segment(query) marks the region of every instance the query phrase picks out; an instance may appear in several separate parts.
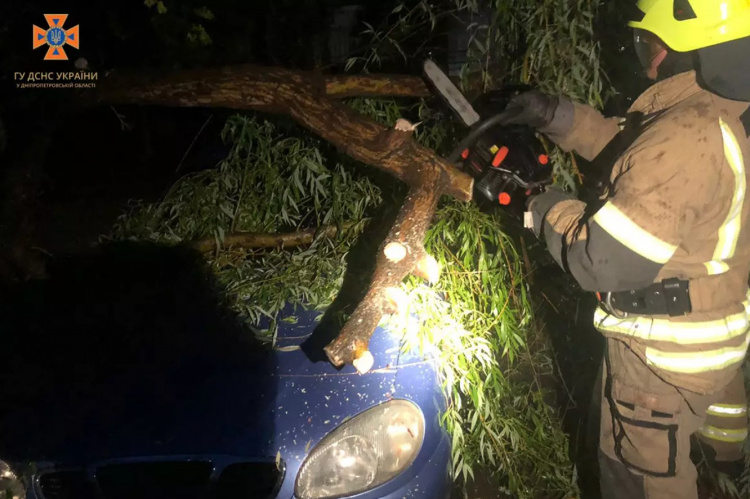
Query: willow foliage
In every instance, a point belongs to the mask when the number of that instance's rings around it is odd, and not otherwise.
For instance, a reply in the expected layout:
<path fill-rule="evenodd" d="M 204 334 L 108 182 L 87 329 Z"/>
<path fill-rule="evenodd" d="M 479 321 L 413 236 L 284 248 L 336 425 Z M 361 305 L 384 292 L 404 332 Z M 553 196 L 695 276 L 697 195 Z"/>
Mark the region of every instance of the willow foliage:
<path fill-rule="evenodd" d="M 215 238 L 218 249 L 210 260 L 219 282 L 223 285 L 230 304 L 252 324 L 258 323 L 262 315 L 273 320 L 286 302 L 320 308 L 329 305 L 338 292 L 344 275 L 346 255 L 366 224 L 366 212 L 381 203 L 380 191 L 365 177 L 353 175 L 351 167 L 345 167 L 342 163 L 326 164 L 319 148 L 319 141 L 309 137 L 284 137 L 271 122 L 236 115 L 227 121 L 222 136 L 231 146 L 227 158 L 216 168 L 185 176 L 175 184 L 161 202 L 150 204 L 134 203 L 129 212 L 121 216 L 110 237 L 117 239 L 137 239 L 172 244 L 206 238 Z M 335 238 L 318 237 L 311 246 L 255 254 L 251 251 L 221 247 L 225 234 L 241 232 L 275 233 L 337 224 L 341 228 Z"/>

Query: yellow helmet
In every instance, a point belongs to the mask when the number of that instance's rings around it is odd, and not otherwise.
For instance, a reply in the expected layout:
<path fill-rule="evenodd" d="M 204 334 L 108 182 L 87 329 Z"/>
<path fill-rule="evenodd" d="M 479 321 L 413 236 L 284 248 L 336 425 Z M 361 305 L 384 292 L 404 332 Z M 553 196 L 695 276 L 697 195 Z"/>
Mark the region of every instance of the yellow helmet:
<path fill-rule="evenodd" d="M 687 52 L 731 41 L 750 36 L 750 0 L 638 0 L 637 5 L 641 19 L 630 21 L 629 26 L 654 33 L 672 49 L 678 52 Z"/>

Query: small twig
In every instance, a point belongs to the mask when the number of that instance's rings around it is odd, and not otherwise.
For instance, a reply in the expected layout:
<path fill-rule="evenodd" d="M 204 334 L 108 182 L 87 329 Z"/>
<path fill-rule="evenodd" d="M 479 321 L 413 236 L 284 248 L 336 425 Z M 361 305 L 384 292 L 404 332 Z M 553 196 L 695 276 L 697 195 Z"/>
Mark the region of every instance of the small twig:
<path fill-rule="evenodd" d="M 183 155 L 175 171 L 179 172 L 181 168 L 183 163 L 188 155 L 192 149 L 198 138 L 212 118 L 214 114 L 211 114 L 202 126 L 194 137 L 192 141 L 187 149 Z"/>
<path fill-rule="evenodd" d="M 122 131 L 126 131 L 126 130 L 130 131 L 131 129 L 130 125 L 126 122 L 125 117 L 125 116 L 121 114 L 116 110 L 114 106 L 110 106 L 111 109 L 114 113 L 120 123 L 121 129 Z"/>
<path fill-rule="evenodd" d="M 30 249 L 33 250 L 37 251 L 51 258 L 54 258 L 54 255 L 50 252 L 43 248 L 38 246 L 31 246 Z"/>
<path fill-rule="evenodd" d="M 555 357 L 551 355 L 551 360 L 555 367 L 557 371 L 558 377 L 562 384 L 563 388 L 571 403 L 573 408 L 577 408 L 577 404 L 573 396 L 572 392 L 567 385 L 565 378 L 561 369 L 559 363 Z"/>
<path fill-rule="evenodd" d="M 555 312 L 559 314 L 560 312 L 546 295 L 543 291 L 541 294 L 542 296 L 550 305 L 555 311 Z"/>
<path fill-rule="evenodd" d="M 286 233 L 231 233 L 225 235 L 222 245 L 226 247 L 240 247 L 246 249 L 281 248 L 293 248 L 312 244 L 318 235 L 322 234 L 326 237 L 333 237 L 339 232 L 339 227 L 335 225 L 330 225 Z M 189 245 L 201 253 L 206 253 L 219 250 L 216 240 L 213 236 L 190 242 Z M 345 222 L 341 227 L 346 230 L 354 226 L 355 222 Z"/>

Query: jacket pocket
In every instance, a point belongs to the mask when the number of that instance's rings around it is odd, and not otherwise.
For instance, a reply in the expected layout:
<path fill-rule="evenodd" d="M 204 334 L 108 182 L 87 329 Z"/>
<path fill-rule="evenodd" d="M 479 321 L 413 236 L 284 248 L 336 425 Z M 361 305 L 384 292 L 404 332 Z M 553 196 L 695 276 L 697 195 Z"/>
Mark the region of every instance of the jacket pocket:
<path fill-rule="evenodd" d="M 627 387 L 618 386 L 615 381 L 612 392 L 612 399 L 614 426 L 615 454 L 626 466 L 645 475 L 656 477 L 672 477 L 676 475 L 678 444 L 679 412 L 681 401 L 679 395 L 650 394 Z"/>

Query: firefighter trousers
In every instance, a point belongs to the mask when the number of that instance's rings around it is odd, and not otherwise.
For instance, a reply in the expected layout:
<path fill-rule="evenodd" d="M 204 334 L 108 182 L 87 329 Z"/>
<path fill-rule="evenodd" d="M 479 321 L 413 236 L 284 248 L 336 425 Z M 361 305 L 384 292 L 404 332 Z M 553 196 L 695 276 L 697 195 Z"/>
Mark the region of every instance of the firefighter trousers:
<path fill-rule="evenodd" d="M 729 460 L 741 456 L 741 447 L 747 432 L 747 406 L 741 369 L 727 386 L 718 387 L 714 393 L 700 394 L 679 388 L 664 381 L 631 350 L 626 342 L 608 338 L 605 357 L 602 392 L 599 455 L 601 492 L 603 499 L 697 499 L 697 471 L 690 457 L 691 435 L 698 432 L 701 439 L 716 449 L 716 458 Z M 710 434 L 724 438 L 720 440 L 709 438 Z"/>

